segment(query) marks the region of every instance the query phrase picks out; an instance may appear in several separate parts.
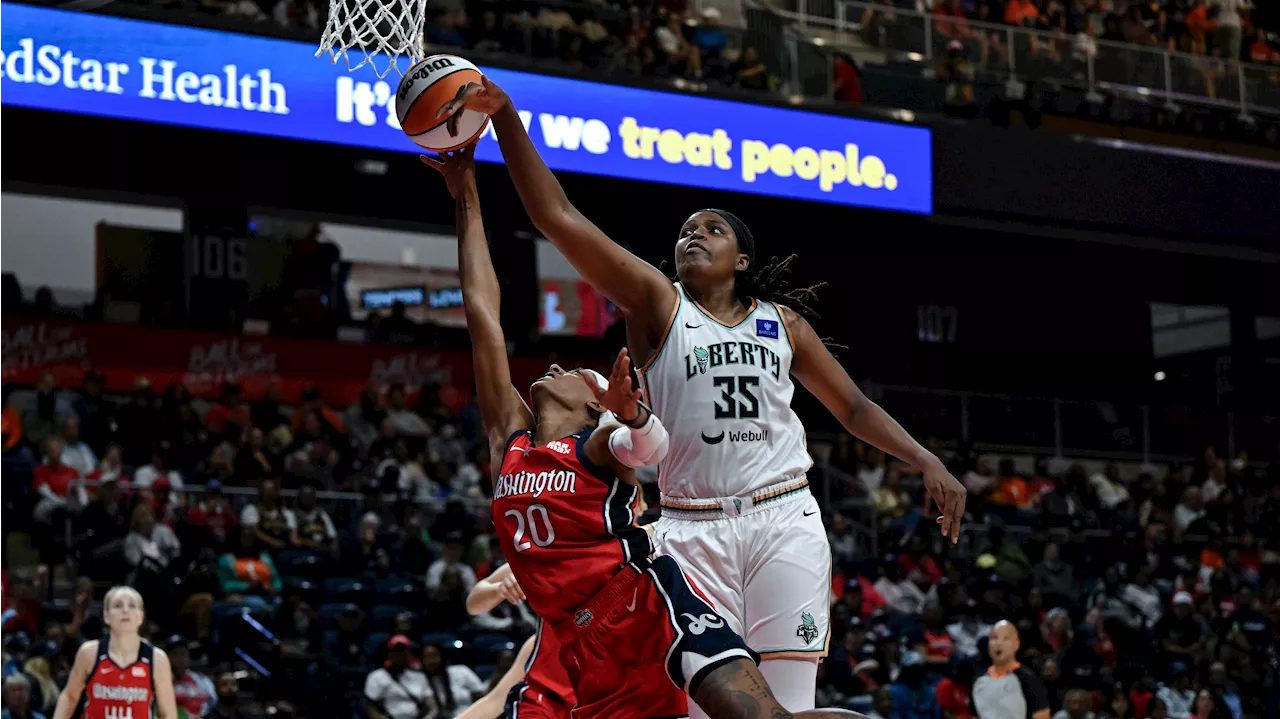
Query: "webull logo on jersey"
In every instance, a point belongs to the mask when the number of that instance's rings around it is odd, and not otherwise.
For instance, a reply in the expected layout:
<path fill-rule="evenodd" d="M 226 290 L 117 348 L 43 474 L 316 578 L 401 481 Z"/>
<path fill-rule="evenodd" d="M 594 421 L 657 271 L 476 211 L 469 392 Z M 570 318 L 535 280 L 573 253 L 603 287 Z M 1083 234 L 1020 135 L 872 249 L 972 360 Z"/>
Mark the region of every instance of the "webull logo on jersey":
<path fill-rule="evenodd" d="M 776 380 L 781 380 L 782 360 L 775 352 L 760 344 L 743 341 L 729 341 L 709 345 L 705 347 L 694 347 L 693 352 L 685 356 L 687 382 L 699 375 L 705 375 L 709 370 L 725 366 L 750 366 L 762 369 Z"/>
<path fill-rule="evenodd" d="M 704 432 L 700 434 L 702 439 L 707 445 L 715 445 L 721 443 L 727 438 L 732 443 L 757 442 L 769 442 L 769 429 L 757 430 L 734 431 L 722 431 L 715 435 L 710 436 Z"/>
<path fill-rule="evenodd" d="M 150 695 L 149 689 L 142 687 L 119 686 L 94 683 L 92 687 L 92 694 L 93 698 L 106 701 L 113 701 L 129 703 L 137 703 L 149 701 Z"/>
<path fill-rule="evenodd" d="M 498 500 L 515 496 L 528 495 L 539 498 L 546 491 L 576 493 L 576 472 L 572 471 L 559 470 L 544 472 L 517 472 L 499 476 L 492 500 Z"/>

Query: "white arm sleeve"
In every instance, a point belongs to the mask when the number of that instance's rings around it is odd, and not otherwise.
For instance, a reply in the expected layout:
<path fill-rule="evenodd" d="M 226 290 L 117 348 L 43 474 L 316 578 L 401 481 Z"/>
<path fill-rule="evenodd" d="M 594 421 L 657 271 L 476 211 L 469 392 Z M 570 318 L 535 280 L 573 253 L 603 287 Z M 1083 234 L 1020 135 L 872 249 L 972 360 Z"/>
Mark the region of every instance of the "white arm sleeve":
<path fill-rule="evenodd" d="M 637 468 L 656 464 L 666 456 L 669 448 L 669 435 L 656 415 L 652 413 L 644 425 L 637 429 L 621 426 L 615 429 L 610 436 L 608 444 L 611 453 L 621 462 L 628 467 Z"/>

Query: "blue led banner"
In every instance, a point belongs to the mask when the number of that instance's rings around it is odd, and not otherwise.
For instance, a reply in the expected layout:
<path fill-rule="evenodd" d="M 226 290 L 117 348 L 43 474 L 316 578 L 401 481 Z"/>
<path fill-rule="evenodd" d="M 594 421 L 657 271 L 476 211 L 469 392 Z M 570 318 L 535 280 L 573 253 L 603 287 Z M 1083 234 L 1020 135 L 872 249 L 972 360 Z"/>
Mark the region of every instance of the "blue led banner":
<path fill-rule="evenodd" d="M 406 152 L 418 149 L 397 129 L 394 107 L 394 72 L 387 83 L 360 69 L 353 73 L 313 56 L 314 48 L 305 43 L 7 3 L 0 4 L 0 103 L 16 106 Z M 484 70 L 512 96 L 531 135 L 549 165 L 556 170 L 925 214 L 932 213 L 931 133 L 928 129 L 497 69 Z M 477 149 L 478 160 L 502 162 L 491 130 Z"/>

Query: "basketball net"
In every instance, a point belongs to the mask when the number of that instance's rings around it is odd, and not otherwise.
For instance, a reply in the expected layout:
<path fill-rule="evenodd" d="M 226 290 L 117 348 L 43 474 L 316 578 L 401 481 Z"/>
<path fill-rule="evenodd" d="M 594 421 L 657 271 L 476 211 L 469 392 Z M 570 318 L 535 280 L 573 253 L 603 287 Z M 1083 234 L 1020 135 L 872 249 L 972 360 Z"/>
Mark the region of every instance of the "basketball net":
<path fill-rule="evenodd" d="M 408 68 L 425 56 L 423 29 L 425 25 L 425 0 L 329 0 L 329 13 L 316 57 L 328 52 L 331 62 L 336 64 L 341 57 L 352 71 L 369 64 L 380 79 L 394 68 L 400 75 L 404 71 L 396 60 L 402 56 L 409 58 Z"/>

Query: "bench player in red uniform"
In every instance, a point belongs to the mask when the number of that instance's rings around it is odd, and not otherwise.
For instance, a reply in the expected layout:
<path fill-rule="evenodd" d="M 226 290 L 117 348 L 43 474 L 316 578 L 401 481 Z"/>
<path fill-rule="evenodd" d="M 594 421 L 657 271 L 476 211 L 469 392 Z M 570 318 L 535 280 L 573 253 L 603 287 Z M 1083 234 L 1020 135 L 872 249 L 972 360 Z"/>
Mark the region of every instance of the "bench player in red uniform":
<path fill-rule="evenodd" d="M 145 617 L 142 597 L 131 586 L 115 586 L 104 597 L 104 621 L 109 629 L 109 639 L 86 641 L 78 650 L 67 683 L 56 704 L 53 719 L 71 719 L 73 714 L 84 719 L 150 719 L 153 704 L 157 707 L 157 719 L 177 719 L 177 712 L 172 671 L 167 654 L 139 637 L 139 630 Z"/>
<path fill-rule="evenodd" d="M 555 365 L 531 387 L 532 412 L 511 383 L 506 344 L 499 320 L 500 290 L 486 244 L 474 175 L 473 146 L 438 160 L 424 157 L 423 161 L 441 171 L 456 202 L 459 263 L 480 408 L 496 458 L 492 514 L 507 557 L 531 608 L 550 626 L 562 644 L 560 658 L 576 694 L 575 719 L 650 719 L 686 716 L 689 695 L 714 719 L 783 719 L 794 716 L 779 704 L 755 665 L 758 659 L 669 557 L 650 558 L 653 548 L 649 533 L 633 523 L 639 491 L 631 468 L 658 462 L 666 444 L 666 431 L 632 391 L 627 351 L 620 352 L 607 387 L 587 371 L 566 371 Z M 813 719 L 860 716 L 843 710 L 822 710 L 797 713 Z"/>

